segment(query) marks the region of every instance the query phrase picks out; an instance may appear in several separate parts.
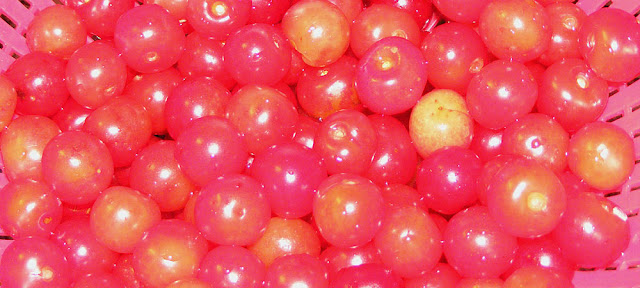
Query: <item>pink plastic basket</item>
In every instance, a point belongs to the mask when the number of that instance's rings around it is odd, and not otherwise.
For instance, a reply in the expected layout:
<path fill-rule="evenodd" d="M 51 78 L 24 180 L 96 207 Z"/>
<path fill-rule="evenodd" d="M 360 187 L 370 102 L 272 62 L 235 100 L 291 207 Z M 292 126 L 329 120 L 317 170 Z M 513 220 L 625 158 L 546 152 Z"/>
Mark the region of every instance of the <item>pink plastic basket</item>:
<path fill-rule="evenodd" d="M 577 288 L 640 288 L 640 217 L 637 216 L 640 211 L 640 168 L 636 168 L 633 173 L 630 180 L 621 187 L 620 191 L 607 194 L 610 199 L 619 205 L 628 214 L 632 232 L 630 245 L 623 255 L 609 268 L 600 270 L 577 271 L 573 282 Z M 0 0 L 0 65 L 0 72 L 4 72 L 14 60 L 29 52 L 25 42 L 24 34 L 35 13 L 54 4 L 54 0 Z M 636 166 L 640 166 L 640 81 L 628 83 L 619 87 L 611 87 L 611 95 L 606 109 L 600 120 L 611 122 L 623 128 L 634 138 L 636 156 Z M 636 15 L 640 14 L 640 0 L 580 0 L 576 2 L 588 15 L 606 6 L 622 9 Z M 12 240 L 3 240 L 5 233 L 0 229 L 0 256 Z M 0 188 L 6 186 L 7 180 L 0 170 Z M 0 169 L 2 164 L 0 158 Z"/>

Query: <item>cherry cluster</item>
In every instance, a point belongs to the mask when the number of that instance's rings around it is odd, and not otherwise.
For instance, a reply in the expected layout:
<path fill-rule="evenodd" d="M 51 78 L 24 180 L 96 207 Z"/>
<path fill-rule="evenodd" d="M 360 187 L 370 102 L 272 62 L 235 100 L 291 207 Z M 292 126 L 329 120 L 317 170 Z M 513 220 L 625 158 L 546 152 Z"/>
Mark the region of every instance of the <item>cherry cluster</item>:
<path fill-rule="evenodd" d="M 529 288 L 568 288 L 577 268 L 606 268 L 617 260 L 630 243 L 629 214 L 603 195 L 619 190 L 632 174 L 636 153 L 631 135 L 612 123 L 598 121 L 609 100 L 609 87 L 633 81 L 640 73 L 640 25 L 632 15 L 616 8 L 603 8 L 589 16 L 571 1 L 557 0 L 122 0 L 68 0 L 38 12 L 24 36 L 31 53 L 19 57 L 0 77 L 0 153 L 9 182 L 0 192 L 0 226 L 13 240 L 0 259 L 0 285 L 4 288 L 80 288 L 111 287 L 136 288 L 343 288 L 352 287 Z"/>

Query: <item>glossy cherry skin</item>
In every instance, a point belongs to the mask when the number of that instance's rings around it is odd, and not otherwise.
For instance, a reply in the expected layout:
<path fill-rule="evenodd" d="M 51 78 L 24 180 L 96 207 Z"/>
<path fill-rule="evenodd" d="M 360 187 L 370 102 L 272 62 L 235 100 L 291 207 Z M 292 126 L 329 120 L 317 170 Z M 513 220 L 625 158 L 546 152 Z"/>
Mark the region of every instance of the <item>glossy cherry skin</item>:
<path fill-rule="evenodd" d="M 4 130 L 11 121 L 13 117 L 16 108 L 17 102 L 17 94 L 14 83 L 4 75 L 0 75 L 0 102 L 5 103 L 0 109 L 0 130 Z"/>
<path fill-rule="evenodd" d="M 176 63 L 182 55 L 185 44 L 185 37 L 184 32 L 177 19 L 172 16 L 167 10 L 156 4 L 141 5 L 127 11 L 119 18 L 115 26 L 114 38 L 116 47 L 121 54 L 127 65 L 139 72 L 146 73 L 158 72 L 167 69 Z"/>
<path fill-rule="evenodd" d="M 568 165 L 570 170 L 585 181 L 589 185 L 600 190 L 607 190 L 616 188 L 625 182 L 630 176 L 634 166 L 634 143 L 627 133 L 619 127 L 609 123 L 603 122 L 594 122 L 584 126 L 573 135 L 570 141 L 568 152 Z"/>
<path fill-rule="evenodd" d="M 51 55 L 41 52 L 32 52 L 21 57 L 13 62 L 6 71 L 5 75 L 15 86 L 17 94 L 17 102 L 15 111 L 20 114 L 30 114 L 47 116 L 51 116 L 58 112 L 70 95 L 65 84 L 64 73 L 66 63 L 61 59 Z"/>
<path fill-rule="evenodd" d="M 178 19 L 183 27 L 186 22 L 187 9 L 188 1 L 186 0 L 142 0 L 143 4 L 147 5 L 148 4 L 156 4 L 161 6 L 164 8 L 177 19 Z"/>
<path fill-rule="evenodd" d="M 579 267 L 596 268 L 606 267 L 619 257 L 629 244 L 630 236 L 629 222 L 623 210 L 604 197 L 593 193 L 579 193 L 568 199 L 565 215 L 551 235 L 562 251 L 564 256 L 570 261 L 576 263 Z"/>
<path fill-rule="evenodd" d="M 182 279 L 175 282 L 165 287 L 168 288 L 211 288 L 210 284 L 201 280 L 195 278 L 192 278 L 188 279 Z"/>
<path fill-rule="evenodd" d="M 477 190 L 479 203 L 485 206 L 487 205 L 487 194 L 489 189 L 495 182 L 493 179 L 496 174 L 503 168 L 506 166 L 515 164 L 521 161 L 526 161 L 527 159 L 523 157 L 518 155 L 504 154 L 500 154 L 485 163 L 479 176 L 477 180 Z"/>
<path fill-rule="evenodd" d="M 254 254 L 268 267 L 279 257 L 287 255 L 298 254 L 308 254 L 314 257 L 319 257 L 321 249 L 321 243 L 316 230 L 308 223 L 300 219 L 286 219 L 275 217 L 270 219 L 265 231 L 256 243 L 247 248 Z"/>
<path fill-rule="evenodd" d="M 115 167 L 125 167 L 130 165 L 139 151 L 146 146 L 152 135 L 152 129 L 151 118 L 144 107 L 127 98 L 119 97 L 109 101 L 104 105 L 92 112 L 86 119 L 82 130 L 89 133 L 103 141 L 109 150 Z"/>
<path fill-rule="evenodd" d="M 302 145 L 308 148 L 312 149 L 315 141 L 315 136 L 320 125 L 320 123 L 314 119 L 310 118 L 310 117 L 300 113 L 296 125 L 296 130 L 293 140 L 291 141 Z"/>
<path fill-rule="evenodd" d="M 411 141 L 407 128 L 398 120 L 390 116 L 374 115 L 368 116 L 377 136 L 377 145 L 372 162 L 365 175 L 375 183 L 382 186 L 397 183 L 405 184 L 411 181 L 415 175 L 418 159 L 416 150 Z"/>
<path fill-rule="evenodd" d="M 514 271 L 520 268 L 528 266 L 535 266 L 545 268 L 553 271 L 569 279 L 572 279 L 577 267 L 576 265 L 564 257 L 560 248 L 553 240 L 550 236 L 543 236 L 543 237 L 532 239 L 519 239 L 519 247 L 511 267 L 503 276 L 509 277 Z"/>
<path fill-rule="evenodd" d="M 256 84 L 272 85 L 277 83 L 282 80 L 289 70 L 291 61 L 291 48 L 289 43 L 275 27 L 267 24 L 251 24 L 240 29 L 230 35 L 226 42 L 223 49 L 224 53 L 224 67 L 239 84 L 243 85 L 251 83 Z"/>
<path fill-rule="evenodd" d="M 374 239 L 374 243 L 380 252 L 380 255 L 384 264 L 398 275 L 404 278 L 408 278 L 417 277 L 424 273 L 433 269 L 440 259 L 442 254 L 441 234 L 438 228 L 427 212 L 417 207 L 409 207 L 411 206 L 392 209 L 386 214 L 381 227 Z"/>
<path fill-rule="evenodd" d="M 42 154 L 42 167 L 43 179 L 53 190 L 56 195 L 65 203 L 76 205 L 90 204 L 97 198 L 101 191 L 108 187 L 112 179 L 114 171 L 113 161 L 106 145 L 97 138 L 85 132 L 69 131 L 58 135 L 49 141 Z"/>
<path fill-rule="evenodd" d="M 99 242 L 91 231 L 89 218 L 78 218 L 68 220 L 63 222 L 57 227 L 51 240 L 62 250 L 69 264 L 72 277 L 75 278 L 85 274 L 103 273 L 110 272 L 119 257 L 119 254 L 111 250 Z"/>
<path fill-rule="evenodd" d="M 518 246 L 516 237 L 510 235 L 503 231 L 498 224 L 491 216 L 487 208 L 483 206 L 473 206 L 455 215 L 449 222 L 443 236 L 444 243 L 443 250 L 449 264 L 454 267 L 459 274 L 464 277 L 492 278 L 499 276 L 509 268 L 517 250 Z"/>
<path fill-rule="evenodd" d="M 352 174 L 344 173 L 330 176 L 320 184 L 313 206 L 313 216 L 321 234 L 330 244 L 340 247 L 350 247 L 362 245 L 370 242 L 380 228 L 383 217 L 384 202 L 379 188 L 371 181 L 363 177 Z"/>
<path fill-rule="evenodd" d="M 233 245 L 244 246 L 254 244 L 265 230 L 271 215 L 271 211 L 268 197 L 261 183 L 251 177 L 240 174 L 227 174 L 208 183 L 202 190 L 196 201 L 194 209 L 195 223 L 197 227 L 209 241 L 221 245 Z"/>
<path fill-rule="evenodd" d="M 253 254 L 245 248 L 237 246 L 218 246 L 207 253 L 201 263 L 197 278 L 208 283 L 214 287 L 228 288 L 235 287 L 259 288 L 264 286 L 262 285 L 266 275 L 266 269 L 264 265 L 257 256 Z"/>
<path fill-rule="evenodd" d="M 208 116 L 194 120 L 176 140 L 177 146 L 175 153 L 175 157 L 183 172 L 197 185 L 202 187 L 212 180 L 223 174 L 230 173 L 238 173 L 243 171 L 248 157 L 247 145 L 244 138 L 236 128 L 226 119 L 213 116 Z"/>
<path fill-rule="evenodd" d="M 33 182 L 25 180 L 19 180 L 10 182 L 0 190 L 0 226 L 5 233 L 15 239 L 25 238 L 31 236 L 49 237 L 61 221 L 62 217 L 62 203 L 52 192 L 47 185 L 37 182 Z"/>
<path fill-rule="evenodd" d="M 195 30 L 202 35 L 213 38 L 217 40 L 225 40 L 229 34 L 245 25 L 248 22 L 251 8 L 251 0 L 240 0 L 236 1 L 224 0 L 193 0 L 188 1 L 187 12 L 187 21 Z"/>
<path fill-rule="evenodd" d="M 529 238 L 538 237 L 549 233 L 557 226 L 566 208 L 566 196 L 563 185 L 551 170 L 533 161 L 523 161 L 516 163 L 510 163 L 495 174 L 487 192 L 487 206 L 491 215 L 506 232 L 518 237 Z"/>
<path fill-rule="evenodd" d="M 89 0 L 87 1 L 83 1 L 82 5 L 76 7 L 76 11 L 82 19 L 84 25 L 88 32 L 101 38 L 113 38 L 114 35 L 115 25 L 119 17 L 134 6 L 136 0 Z"/>
<path fill-rule="evenodd" d="M 316 118 L 323 119 L 336 112 L 342 109 L 354 109 L 359 110 L 361 106 L 359 98 L 355 88 L 355 77 L 358 60 L 352 56 L 346 55 L 329 65 L 324 67 L 311 67 L 305 68 L 297 83 L 296 89 L 298 102 L 304 111 L 310 116 Z"/>
<path fill-rule="evenodd" d="M 136 278 L 135 273 L 132 263 L 133 254 L 121 254 L 113 268 L 112 274 L 124 285 L 124 288 L 138 288 L 143 287 L 140 281 Z"/>
<path fill-rule="evenodd" d="M 373 263 L 363 264 L 363 265 L 348 267 L 341 270 L 330 283 L 329 288 L 360 288 L 373 287 L 396 288 L 404 287 L 401 278 L 394 274 L 389 270 L 388 270 L 381 264 Z"/>
<path fill-rule="evenodd" d="M 62 132 L 70 131 L 73 130 L 78 131 L 82 130 L 82 128 L 86 119 L 90 114 L 93 110 L 85 107 L 79 104 L 70 97 L 59 112 L 52 116 L 51 118 L 58 126 Z"/>
<path fill-rule="evenodd" d="M 227 71 L 224 66 L 224 51 L 223 53 L 224 42 L 204 36 L 197 32 L 192 32 L 187 36 L 186 41 L 185 50 L 182 56 L 177 63 L 177 68 L 184 77 L 190 77 L 207 76 L 212 78 L 224 85 L 228 90 L 235 86 L 236 82 Z"/>
<path fill-rule="evenodd" d="M 173 89 L 179 85 L 182 81 L 182 77 L 178 71 L 172 68 L 156 73 L 136 75 L 127 85 L 123 93 L 123 97 L 129 98 L 145 108 L 151 120 L 152 129 L 152 133 L 158 135 L 162 135 L 167 133 L 167 126 L 164 114 L 166 102 Z"/>
<path fill-rule="evenodd" d="M 325 264 L 317 258 L 306 254 L 296 254 L 283 256 L 275 260 L 268 268 L 265 280 L 265 288 L 294 288 L 298 286 L 313 288 L 324 288 L 328 287 L 328 273 Z"/>
<path fill-rule="evenodd" d="M 462 278 L 455 287 L 458 288 L 503 288 L 504 281 L 498 278 Z"/>
<path fill-rule="evenodd" d="M 569 134 L 563 129 L 561 125 L 552 118 L 544 114 L 536 113 L 531 113 L 519 119 L 510 125 L 504 130 L 502 138 L 502 153 L 509 154 L 521 155 L 534 160 L 556 173 L 560 173 L 565 170 L 567 163 L 566 156 L 569 143 Z"/>
<path fill-rule="evenodd" d="M 70 288 L 82 288 L 105 287 L 122 287 L 123 283 L 114 274 L 108 273 L 98 273 L 94 274 L 86 274 L 75 279 L 75 281 L 71 284 Z"/>
<path fill-rule="evenodd" d="M 538 62 L 548 66 L 563 59 L 572 58 L 581 58 L 579 43 L 580 30 L 586 21 L 587 14 L 579 7 L 572 3 L 559 2 L 545 7 L 545 10 L 548 16 L 551 29 L 551 41 L 547 50 L 538 58 Z"/>
<path fill-rule="evenodd" d="M 285 95 L 274 88 L 258 85 L 248 85 L 243 87 L 235 93 L 229 102 L 226 108 L 225 116 L 245 137 L 249 152 L 254 153 L 259 153 L 268 147 L 273 145 L 287 142 L 291 140 L 295 132 L 295 127 L 298 117 L 296 108 L 292 102 L 287 99 Z"/>
<path fill-rule="evenodd" d="M 473 137 L 473 128 L 474 124 L 464 99 L 461 95 L 452 90 L 444 89 L 435 89 L 423 96 L 412 110 L 409 121 L 409 128 L 410 136 L 420 156 L 426 157 L 435 151 L 444 147 L 451 146 L 455 146 L 466 148 L 469 146 Z"/>
<path fill-rule="evenodd" d="M 60 5 L 54 5 L 44 9 L 38 13 L 29 24 L 26 33 L 26 44 L 32 52 L 38 51 L 45 52 L 64 59 L 68 59 L 75 50 L 86 44 L 87 32 L 78 13 L 72 8 Z"/>
<path fill-rule="evenodd" d="M 438 212 L 450 215 L 472 205 L 477 201 L 476 184 L 476 180 L 480 175 L 482 168 L 482 163 L 476 154 L 468 149 L 457 147 L 447 147 L 436 151 L 423 160 L 418 171 L 416 179 L 418 192 L 422 194 L 425 202 L 428 207 Z"/>
<path fill-rule="evenodd" d="M 376 133 L 369 119 L 362 113 L 355 110 L 341 110 L 331 115 L 321 123 L 316 135 L 314 143 L 314 149 L 324 160 L 328 170 L 329 174 L 344 173 L 353 173 L 360 174 L 365 173 L 373 158 L 377 143 L 377 138 Z"/>
<path fill-rule="evenodd" d="M 497 129 L 505 127 L 531 111 L 535 104 L 538 94 L 538 86 L 531 72 L 522 64 L 515 62 L 511 62 L 504 60 L 497 60 L 484 67 L 481 71 L 472 78 L 469 84 L 467 91 L 466 99 L 470 114 L 480 125 L 490 129 Z"/>
<path fill-rule="evenodd" d="M 202 76 L 189 79 L 181 83 L 170 92 L 165 104 L 164 116 L 168 132 L 173 139 L 177 139 L 179 136 L 193 120 L 207 116 L 218 116 L 223 117 L 225 109 L 231 97 L 231 93 L 219 82 L 209 77 Z"/>
<path fill-rule="evenodd" d="M 295 85 L 305 69 L 311 67 L 304 62 L 300 53 L 294 49 L 292 49 L 291 60 L 291 66 L 288 73 L 282 81 L 288 85 Z"/>
<path fill-rule="evenodd" d="M 406 288 L 422 288 L 426 287 L 431 288 L 441 288 L 456 287 L 456 285 L 461 279 L 460 275 L 449 265 L 445 263 L 437 263 L 435 267 L 431 270 L 424 274 L 415 278 L 405 279 L 404 282 Z"/>
<path fill-rule="evenodd" d="M 596 74 L 606 80 L 616 82 L 623 82 L 630 81 L 640 73 L 640 55 L 631 51 L 638 51 L 640 48 L 640 25 L 632 15 L 625 11 L 614 8 L 600 9 L 587 17 L 587 19 L 580 31 L 580 50 L 583 57 Z"/>
<path fill-rule="evenodd" d="M 161 217 L 160 211 L 157 204 L 137 191 L 127 187 L 119 186 L 112 186 L 101 193 L 99 197 L 92 207 L 90 218 L 91 229 L 98 241 L 112 250 L 121 253 L 129 253 L 133 252 L 135 245 L 141 240 L 148 230 L 160 221 Z"/>
<path fill-rule="evenodd" d="M 361 101 L 368 109 L 375 113 L 392 115 L 404 112 L 412 108 L 421 97 L 427 82 L 427 66 L 420 50 L 412 43 L 402 37 L 387 37 L 372 44 L 365 53 L 361 56 L 356 73 L 356 90 Z"/>
<path fill-rule="evenodd" d="M 374 3 L 358 15 L 351 26 L 350 41 L 350 46 L 356 57 L 361 58 L 370 47 L 375 43 L 384 38 L 391 37 L 398 37 L 406 39 L 415 46 L 419 46 L 421 38 L 420 32 L 420 28 L 409 12 L 393 6 L 384 4 L 376 4 Z"/>
<path fill-rule="evenodd" d="M 485 45 L 479 35 L 471 26 L 453 22 L 438 26 L 431 31 L 424 39 L 421 44 L 421 49 L 424 55 L 427 65 L 429 78 L 429 82 L 436 88 L 442 88 L 451 89 L 463 95 L 466 94 L 468 84 L 472 77 L 479 72 L 484 66 L 490 62 L 489 54 Z"/>
<path fill-rule="evenodd" d="M 334 279 L 337 273 L 344 268 L 371 263 L 375 263 L 382 264 L 382 260 L 379 251 L 372 242 L 361 246 L 345 248 L 335 246 L 331 246 L 325 249 L 320 255 L 320 259 L 325 262 L 329 274 L 329 280 Z"/>
<path fill-rule="evenodd" d="M 327 170 L 320 156 L 314 151 L 297 143 L 286 143 L 273 146 L 256 155 L 251 166 L 250 175 L 263 184 L 271 204 L 271 210 L 274 214 L 284 218 L 298 218 L 308 215 L 312 210 L 312 203 L 318 186 L 327 176 Z"/>
<path fill-rule="evenodd" d="M 551 40 L 551 28 L 549 18 L 543 6 L 534 1 L 524 0 L 503 0 L 490 2 L 482 11 L 479 20 L 479 33 L 482 37 L 489 51 L 498 58 L 523 62 L 529 61 L 537 58 L 547 49 Z"/>
<path fill-rule="evenodd" d="M 469 149 L 473 151 L 481 160 L 484 163 L 494 158 L 502 153 L 502 145 L 503 129 L 498 130 L 494 130 L 488 129 L 476 123 L 474 126 L 474 136 Z"/>
<path fill-rule="evenodd" d="M 566 170 L 564 173 L 557 175 L 560 181 L 562 182 L 568 197 L 572 197 L 572 195 L 576 193 L 591 192 L 598 192 L 598 191 L 589 186 L 586 182 L 577 176 L 569 170 Z"/>
<path fill-rule="evenodd" d="M 14 240 L 4 251 L 0 263 L 0 281 L 3 287 L 10 288 L 26 287 L 39 288 L 67 288 L 71 278 L 69 266 L 62 251 L 51 241 L 40 237 L 32 237 Z"/>
<path fill-rule="evenodd" d="M 340 9 L 336 6 L 327 1 L 315 0 L 302 0 L 292 5 L 282 18 L 282 28 L 286 36 L 290 41 L 295 50 L 300 52 L 305 63 L 314 67 L 322 67 L 330 64 L 338 60 L 347 50 L 349 46 L 349 23 L 347 19 Z"/>
<path fill-rule="evenodd" d="M 482 11 L 485 7 L 490 1 L 488 0 L 433 0 L 433 4 L 438 10 L 441 13 L 447 18 L 456 22 L 459 22 L 469 24 L 477 22 L 479 18 Z"/>
<path fill-rule="evenodd" d="M 608 101 L 608 85 L 606 81 L 595 74 L 583 60 L 577 59 L 565 59 L 548 67 L 544 73 L 539 88 L 539 95 L 536 106 L 538 111 L 553 117 L 569 132 L 574 132 L 586 124 L 594 121 L 598 119 L 604 110 Z"/>
<path fill-rule="evenodd" d="M 181 169 L 174 157 L 176 149 L 176 145 L 175 141 L 163 140 L 146 147 L 140 151 L 131 165 L 130 176 L 130 187 L 150 196 L 158 205 L 162 212 L 176 211 L 183 208 L 193 192 L 197 190 L 196 186 L 191 182 Z"/>
<path fill-rule="evenodd" d="M 431 0 L 423 1 L 417 1 L 415 0 L 411 1 L 389 0 L 374 0 L 370 2 L 373 4 L 385 4 L 393 6 L 401 9 L 411 14 L 420 28 L 432 17 L 433 11 Z"/>
<path fill-rule="evenodd" d="M 279 23 L 286 12 L 291 5 L 292 0 L 252 0 L 251 3 L 251 11 L 250 11 L 248 23 L 257 23 L 274 24 Z"/>
<path fill-rule="evenodd" d="M 513 288 L 536 287 L 561 288 L 567 288 L 574 287 L 570 280 L 571 279 L 559 274 L 554 271 L 540 267 L 534 266 L 526 266 L 528 267 L 523 267 L 517 270 L 505 280 L 503 288 Z"/>
<path fill-rule="evenodd" d="M 132 263 L 137 278 L 148 287 L 164 287 L 178 280 L 196 276 L 200 263 L 204 257 L 208 250 L 208 244 L 206 240 L 195 227 L 188 223 L 181 220 L 173 219 L 169 220 L 163 220 L 150 229 L 134 249 Z"/>
<path fill-rule="evenodd" d="M 381 191 L 385 204 L 388 208 L 399 208 L 407 206 L 419 207 L 425 211 L 428 211 L 428 208 L 425 204 L 424 197 L 414 188 L 410 186 L 403 184 L 389 184 L 391 185 L 384 186 Z"/>
<path fill-rule="evenodd" d="M 61 132 L 55 122 L 48 118 L 42 116 L 28 115 L 15 118 L 0 136 L 0 153 L 4 165 L 3 172 L 10 182 L 21 179 L 43 180 L 42 167 L 42 154 L 48 142 Z"/>

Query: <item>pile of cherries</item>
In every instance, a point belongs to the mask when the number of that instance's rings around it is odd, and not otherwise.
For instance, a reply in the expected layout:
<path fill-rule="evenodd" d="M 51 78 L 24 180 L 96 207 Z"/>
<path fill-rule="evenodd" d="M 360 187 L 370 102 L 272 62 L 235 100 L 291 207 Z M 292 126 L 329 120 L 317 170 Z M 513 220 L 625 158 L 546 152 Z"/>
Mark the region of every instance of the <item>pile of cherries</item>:
<path fill-rule="evenodd" d="M 606 7 L 588 16 L 571 1 L 549 0 L 344 0 L 98 0 L 69 0 L 38 12 L 28 28 L 25 41 L 32 52 L 17 59 L 0 77 L 0 152 L 9 183 L 0 191 L 0 226 L 13 240 L 0 259 L 1 288 L 72 287 L 176 288 L 261 287 L 273 288 L 362 287 L 485 287 L 572 287 L 571 280 L 577 268 L 606 268 L 629 246 L 630 230 L 626 213 L 603 195 L 618 191 L 633 171 L 635 155 L 632 136 L 612 123 L 597 121 L 608 102 L 609 87 L 624 84 L 640 74 L 640 25 L 631 13 Z"/>

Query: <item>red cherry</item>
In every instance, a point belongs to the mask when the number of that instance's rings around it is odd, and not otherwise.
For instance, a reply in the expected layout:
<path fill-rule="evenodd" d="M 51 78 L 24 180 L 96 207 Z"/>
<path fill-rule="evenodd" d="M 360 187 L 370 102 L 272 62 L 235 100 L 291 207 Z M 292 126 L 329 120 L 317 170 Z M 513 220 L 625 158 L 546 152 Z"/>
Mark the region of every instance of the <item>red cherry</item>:
<path fill-rule="evenodd" d="M 298 254 L 294 255 L 287 255 L 276 259 L 269 267 L 266 274 L 265 283 L 265 288 L 289 288 L 297 285 L 310 288 L 323 288 L 328 286 L 328 273 L 324 263 L 317 258 L 306 254 Z"/>
<path fill-rule="evenodd" d="M 116 23 L 119 17 L 134 6 L 136 0 L 81 0 L 82 4 L 76 8 L 76 11 L 82 19 L 84 25 L 89 33 L 97 36 L 101 38 L 113 38 Z"/>
<path fill-rule="evenodd" d="M 29 25 L 26 32 L 26 43 L 30 51 L 35 52 L 37 51 L 49 53 L 57 57 L 68 59 L 75 50 L 86 44 L 87 32 L 82 20 L 76 11 L 69 7 L 62 5 L 53 5 L 38 12 Z"/>
<path fill-rule="evenodd" d="M 372 242 L 360 246 L 347 248 L 343 248 L 335 246 L 331 246 L 325 249 L 320 255 L 320 259 L 324 261 L 328 270 L 330 280 L 335 278 L 335 277 L 339 271 L 345 268 L 371 263 L 383 264 L 378 250 Z"/>
<path fill-rule="evenodd" d="M 197 32 L 193 32 L 188 35 L 186 39 L 185 50 L 182 56 L 177 63 L 177 68 L 184 77 L 192 77 L 205 76 L 213 78 L 222 84 L 228 89 L 232 89 L 236 83 L 224 67 L 224 56 L 223 52 L 224 42 L 206 37 Z"/>
<path fill-rule="evenodd" d="M 69 266 L 62 251 L 51 241 L 40 237 L 18 239 L 14 241 L 4 250 L 0 263 L 0 281 L 4 287 L 18 287 L 49 288 L 67 288 L 71 278 Z"/>
<path fill-rule="evenodd" d="M 266 275 L 266 269 L 263 263 L 253 254 L 245 248 L 238 246 L 219 246 L 208 252 L 200 264 L 200 269 L 198 273 L 198 278 L 214 287 L 258 288 L 263 287 L 263 282 Z"/>
<path fill-rule="evenodd" d="M 230 33 L 242 27 L 248 22 L 252 5 L 252 0 L 239 0 L 235 1 L 225 0 L 189 0 L 187 8 L 187 21 L 195 30 L 202 35 L 213 38 L 217 40 L 224 40 L 228 37 Z"/>
<path fill-rule="evenodd" d="M 10 182 L 0 190 L 0 225 L 6 234 L 16 239 L 32 236 L 49 237 L 61 221 L 63 210 L 61 201 L 54 195 L 47 185 L 41 183 L 24 180 L 20 180 Z"/>

